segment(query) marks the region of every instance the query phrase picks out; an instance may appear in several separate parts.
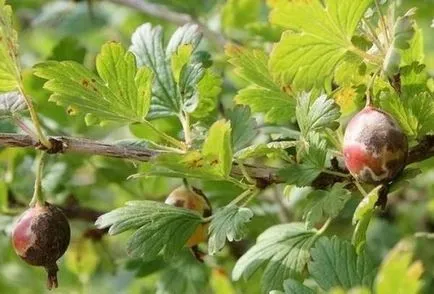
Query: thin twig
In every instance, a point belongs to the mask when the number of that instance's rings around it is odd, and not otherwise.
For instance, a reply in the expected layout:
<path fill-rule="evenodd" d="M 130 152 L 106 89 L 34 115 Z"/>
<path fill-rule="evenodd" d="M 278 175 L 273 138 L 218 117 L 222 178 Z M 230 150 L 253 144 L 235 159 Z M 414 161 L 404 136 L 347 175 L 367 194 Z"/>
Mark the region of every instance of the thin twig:
<path fill-rule="evenodd" d="M 68 137 L 48 137 L 53 146 L 52 149 L 46 150 L 47 154 L 60 153 L 67 153 L 71 152 L 92 155 L 96 155 L 135 160 L 144 162 L 149 161 L 154 157 L 160 153 L 156 151 L 132 146 L 124 146 L 78 138 Z M 254 179 L 261 184 L 262 188 L 275 183 L 283 183 L 284 181 L 278 174 L 278 169 L 266 166 L 252 165 L 244 164 L 245 171 L 249 174 L 250 178 Z M 434 135 L 426 136 L 420 140 L 418 145 L 414 146 L 409 152 L 406 164 L 410 164 L 424 160 L 434 156 Z M 31 136 L 12 133 L 0 133 L 0 146 L 9 147 L 16 147 L 40 149 L 45 149 L 39 142 L 36 142 Z M 325 173 L 321 173 L 317 179 L 311 184 L 315 188 L 323 188 L 345 180 L 343 177 Z M 235 162 L 232 167 L 231 176 L 234 178 L 243 178 L 244 176 L 239 165 Z M 250 186 L 246 185 L 242 188 L 247 188 Z"/>

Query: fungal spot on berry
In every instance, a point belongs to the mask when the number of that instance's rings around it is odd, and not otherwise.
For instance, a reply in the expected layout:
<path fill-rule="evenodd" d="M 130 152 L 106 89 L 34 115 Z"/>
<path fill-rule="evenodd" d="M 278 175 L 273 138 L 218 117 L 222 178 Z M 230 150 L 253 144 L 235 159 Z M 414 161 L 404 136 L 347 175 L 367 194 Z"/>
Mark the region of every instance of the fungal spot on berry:
<path fill-rule="evenodd" d="M 12 242 L 16 253 L 27 263 L 33 266 L 40 266 L 45 268 L 48 274 L 47 285 L 48 289 L 56 288 L 58 286 L 57 275 L 58 268 L 55 262 L 65 253 L 70 241 L 70 227 L 68 221 L 62 211 L 58 208 L 46 202 L 45 205 L 38 204 L 23 213 L 15 225 L 12 232 Z"/>
<path fill-rule="evenodd" d="M 174 206 L 177 207 L 183 207 L 185 202 L 182 200 L 179 199 L 175 201 Z"/>
<path fill-rule="evenodd" d="M 374 107 L 368 106 L 353 117 L 346 129 L 344 139 L 343 150 L 346 166 L 353 176 L 359 181 L 374 184 L 386 183 L 395 178 L 404 167 L 408 151 L 408 143 L 407 138 L 397 123 L 390 115 L 383 111 Z"/>

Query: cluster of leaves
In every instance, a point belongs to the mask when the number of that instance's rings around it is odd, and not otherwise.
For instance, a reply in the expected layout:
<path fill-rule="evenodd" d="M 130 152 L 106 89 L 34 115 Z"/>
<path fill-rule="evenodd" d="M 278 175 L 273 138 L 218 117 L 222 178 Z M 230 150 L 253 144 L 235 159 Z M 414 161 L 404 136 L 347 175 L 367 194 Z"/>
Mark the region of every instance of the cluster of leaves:
<path fill-rule="evenodd" d="M 342 117 L 355 108 L 365 89 L 372 86 L 374 103 L 392 114 L 413 142 L 434 131 L 434 105 L 432 84 L 423 64 L 422 34 L 413 19 L 413 9 L 394 20 L 379 12 L 373 13 L 374 0 L 269 1 L 269 23 L 255 23 L 261 7 L 260 1 L 248 0 L 236 1 L 228 0 L 223 8 L 222 21 L 225 32 L 232 35 L 247 25 L 264 40 L 275 40 L 274 34 L 284 32 L 270 53 L 267 45 L 254 47 L 228 44 L 224 51 L 234 73 L 244 81 L 233 99 L 237 106 L 218 114 L 218 97 L 223 88 L 222 78 L 216 74 L 210 54 L 200 48 L 202 35 L 197 24 L 187 24 L 177 29 L 166 44 L 163 39 L 163 28 L 146 23 L 138 27 L 132 35 L 129 50 L 116 41 L 104 44 L 96 58 L 95 71 L 83 65 L 83 57 L 76 61 L 52 60 L 40 63 L 33 68 L 33 75 L 46 81 L 42 87 L 51 93 L 50 101 L 66 108 L 68 114 L 84 113 L 86 125 L 114 123 L 147 130 L 145 138 L 134 138 L 118 142 L 119 146 L 152 149 L 157 153 L 148 162 L 141 164 L 135 178 L 155 179 L 166 178 L 188 178 L 206 186 L 206 181 L 218 181 L 217 186 L 231 185 L 230 190 L 241 190 L 240 194 L 208 218 L 191 211 L 149 200 L 132 201 L 101 216 L 95 224 L 113 235 L 134 231 L 127 244 L 127 252 L 138 261 L 139 275 L 144 276 L 165 267 L 158 286 L 159 293 L 201 293 L 202 286 L 209 283 L 209 269 L 195 262 L 184 247 L 198 226 L 209 223 L 208 254 L 219 255 L 226 243 L 243 240 L 258 214 L 251 204 L 263 188 L 245 171 L 244 164 L 251 162 L 278 162 L 278 175 L 291 193 L 303 187 L 307 191 L 296 207 L 300 212 L 300 221 L 270 226 L 256 238 L 256 243 L 237 260 L 232 272 L 232 280 L 250 279 L 261 270 L 261 292 L 312 293 L 318 290 L 334 293 L 356 290 L 366 293 L 417 293 L 421 287 L 420 279 L 423 269 L 419 262 L 412 263 L 412 250 L 405 242 L 389 253 L 380 266 L 367 249 L 367 232 L 384 187 L 362 186 L 335 164 L 341 156 Z M 14 115 L 25 108 L 25 92 L 18 57 L 16 32 L 12 27 L 10 7 L 0 0 L 0 116 Z M 324 236 L 331 223 L 346 213 L 352 215 L 354 228 L 351 243 L 342 238 Z M 189 1 L 163 1 L 166 5 L 179 12 L 197 15 L 210 12 L 216 1 L 207 1 L 202 8 Z M 256 118 L 261 118 L 266 124 L 275 126 L 268 141 L 259 141 Z M 180 127 L 173 133 L 166 132 L 157 122 L 172 120 Z M 397 186 L 418 173 L 408 169 L 393 184 Z M 243 179 L 235 178 L 232 172 L 234 162 L 239 166 Z M 323 175 L 337 177 L 337 181 L 317 183 Z M 307 277 L 312 283 L 310 288 L 302 283 Z M 248 9 L 249 13 L 240 18 L 236 16 Z M 97 268 L 95 259 L 88 267 Z M 57 49 L 71 45 L 67 41 Z M 75 264 L 74 272 L 82 271 Z M 197 135 L 205 127 L 204 135 Z"/>

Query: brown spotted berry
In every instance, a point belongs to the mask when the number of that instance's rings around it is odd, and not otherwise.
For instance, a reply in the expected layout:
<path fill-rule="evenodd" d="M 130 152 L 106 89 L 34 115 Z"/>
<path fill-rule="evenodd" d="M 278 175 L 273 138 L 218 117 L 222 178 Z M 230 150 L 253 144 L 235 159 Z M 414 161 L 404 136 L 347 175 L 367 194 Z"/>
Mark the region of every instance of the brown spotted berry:
<path fill-rule="evenodd" d="M 386 183 L 393 179 L 404 168 L 408 150 L 408 143 L 407 138 L 395 120 L 387 113 L 371 106 L 367 106 L 352 118 L 347 127 L 345 133 L 343 146 L 343 150 L 346 166 L 350 172 L 358 181 L 366 183 L 375 184 Z"/>
<path fill-rule="evenodd" d="M 56 262 L 65 252 L 70 242 L 70 227 L 67 219 L 60 209 L 48 203 L 43 204 L 45 205 L 37 204 L 24 212 L 20 217 L 14 227 L 12 233 L 12 240 L 15 251 L 24 261 L 33 266 L 41 266 L 45 268 L 48 274 L 47 285 L 48 289 L 57 288 L 58 284 L 57 277 L 58 268 Z"/>
<path fill-rule="evenodd" d="M 208 199 L 203 194 L 200 190 L 194 188 L 191 190 L 185 186 L 181 186 L 171 192 L 171 193 L 167 198 L 165 202 L 167 204 L 192 210 L 197 212 L 204 217 L 208 217 L 212 215 L 212 211 L 210 203 Z M 207 240 L 208 236 L 208 224 L 201 224 L 189 239 L 186 244 L 190 248 L 199 244 Z"/>

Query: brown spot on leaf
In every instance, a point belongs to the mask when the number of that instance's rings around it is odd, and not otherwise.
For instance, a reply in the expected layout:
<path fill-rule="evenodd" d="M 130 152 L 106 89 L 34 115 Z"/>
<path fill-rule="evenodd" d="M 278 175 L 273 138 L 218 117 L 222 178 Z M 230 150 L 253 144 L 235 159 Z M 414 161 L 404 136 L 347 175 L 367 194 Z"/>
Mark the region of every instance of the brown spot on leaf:
<path fill-rule="evenodd" d="M 86 79 L 84 79 L 82 80 L 82 84 L 84 87 L 88 87 L 89 85 L 89 81 Z"/>

